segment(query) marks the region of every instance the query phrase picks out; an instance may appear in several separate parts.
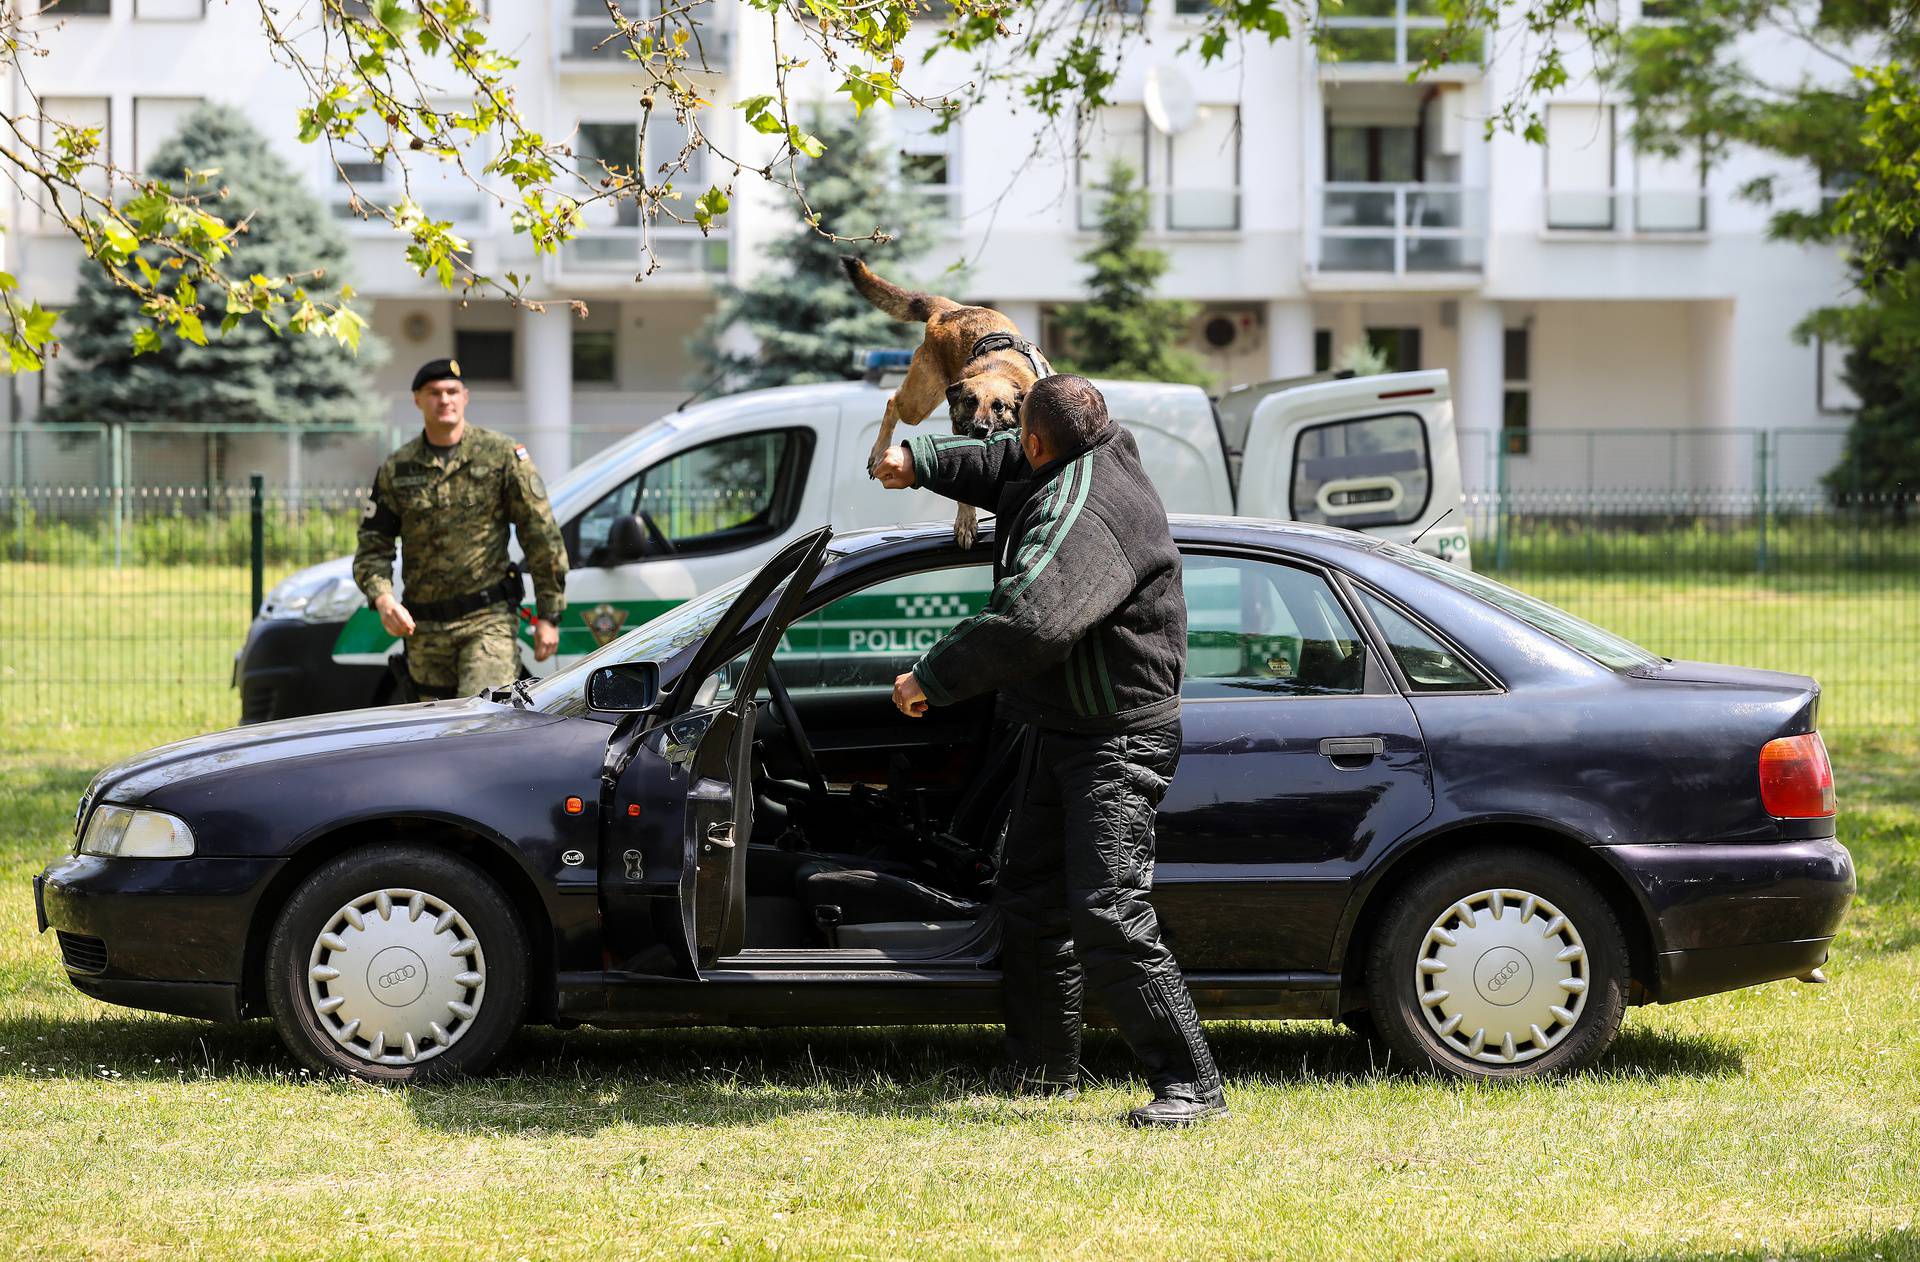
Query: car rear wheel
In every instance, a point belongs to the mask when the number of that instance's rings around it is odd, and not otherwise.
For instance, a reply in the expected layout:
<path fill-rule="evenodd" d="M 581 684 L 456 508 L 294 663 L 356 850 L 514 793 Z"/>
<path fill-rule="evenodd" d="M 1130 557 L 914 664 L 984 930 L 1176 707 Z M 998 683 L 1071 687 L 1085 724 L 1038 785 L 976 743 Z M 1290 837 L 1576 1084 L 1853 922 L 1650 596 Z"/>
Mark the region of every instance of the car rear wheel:
<path fill-rule="evenodd" d="M 1572 1071 L 1592 1063 L 1612 1041 L 1623 1017 L 1629 968 L 1624 936 L 1613 910 L 1592 883 L 1566 863 L 1528 850 L 1504 847 L 1478 850 L 1437 864 L 1399 891 L 1370 948 L 1367 974 L 1369 1002 L 1380 1035 L 1397 1058 L 1464 1078 L 1523 1078 Z"/>
<path fill-rule="evenodd" d="M 402 1083 L 479 1071 L 497 1057 L 519 1024 L 525 1008 L 529 954 L 524 931 L 506 897 L 482 871 L 455 855 L 420 845 L 354 849 L 328 862 L 303 881 L 281 911 L 270 936 L 265 970 L 269 1009 L 284 1041 L 300 1062 L 319 1072 L 344 1072 L 373 1082 Z"/>

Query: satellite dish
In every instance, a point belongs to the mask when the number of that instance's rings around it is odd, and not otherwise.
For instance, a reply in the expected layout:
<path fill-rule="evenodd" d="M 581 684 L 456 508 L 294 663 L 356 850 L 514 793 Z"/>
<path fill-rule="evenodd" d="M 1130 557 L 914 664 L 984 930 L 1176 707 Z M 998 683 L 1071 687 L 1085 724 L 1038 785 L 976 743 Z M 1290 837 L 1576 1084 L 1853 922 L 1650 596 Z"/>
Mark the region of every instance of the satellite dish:
<path fill-rule="evenodd" d="M 1162 64 L 1151 67 L 1147 74 L 1144 92 L 1145 110 L 1154 128 L 1165 135 L 1172 136 L 1181 133 L 1193 124 L 1197 116 L 1197 104 L 1193 90 L 1184 75 L 1175 66 Z"/>

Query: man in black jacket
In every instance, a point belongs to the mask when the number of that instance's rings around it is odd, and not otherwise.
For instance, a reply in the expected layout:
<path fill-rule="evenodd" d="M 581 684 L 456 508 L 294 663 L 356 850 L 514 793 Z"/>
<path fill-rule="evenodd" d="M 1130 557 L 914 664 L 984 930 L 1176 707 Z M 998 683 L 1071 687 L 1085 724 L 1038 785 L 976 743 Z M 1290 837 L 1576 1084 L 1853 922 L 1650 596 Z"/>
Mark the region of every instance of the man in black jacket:
<path fill-rule="evenodd" d="M 1180 749 L 1179 701 L 1187 644 L 1181 565 L 1160 498 L 1144 472 L 1133 436 L 1109 419 L 1100 391 L 1082 377 L 1059 375 L 1037 381 L 1021 406 L 1021 427 L 982 439 L 927 434 L 889 451 L 874 472 L 888 488 L 923 487 L 997 515 L 994 587 L 987 608 L 956 626 L 895 682 L 894 702 L 908 715 L 998 689 L 1002 715 L 1029 725 L 1020 797 L 995 892 L 1004 935 L 1002 963 L 1009 1056 L 1023 1080 L 1045 1091 L 1071 1091 L 1079 1081 L 1082 984 L 1092 986 L 1147 1069 L 1155 1099 L 1128 1115 L 1133 1125 L 1183 1125 L 1227 1112 L 1220 1080 L 1188 990 L 1146 898 L 1154 862 L 1154 812 L 1173 775 Z"/>

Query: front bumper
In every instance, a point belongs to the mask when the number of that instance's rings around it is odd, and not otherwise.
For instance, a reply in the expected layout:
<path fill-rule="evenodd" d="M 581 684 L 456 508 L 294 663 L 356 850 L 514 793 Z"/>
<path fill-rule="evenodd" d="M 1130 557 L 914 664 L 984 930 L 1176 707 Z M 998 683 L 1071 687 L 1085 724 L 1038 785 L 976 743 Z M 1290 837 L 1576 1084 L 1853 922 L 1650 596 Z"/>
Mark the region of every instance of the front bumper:
<path fill-rule="evenodd" d="M 255 619 L 235 663 L 235 682 L 241 694 L 241 724 L 372 706 L 381 701 L 380 689 L 387 672 L 376 666 L 339 664 L 333 660 L 333 649 L 341 633 L 343 623 L 314 624 L 295 619 Z"/>
<path fill-rule="evenodd" d="M 200 857 L 181 859 L 115 859 L 78 855 L 54 863 L 34 878 L 37 919 L 41 930 L 56 930 L 70 981 L 84 993 L 104 1001 L 132 1007 L 225 1021 L 241 1019 L 248 933 L 260 896 L 285 860 Z"/>
<path fill-rule="evenodd" d="M 1651 915 L 1656 971 L 1653 1000 L 1667 1003 L 1802 975 L 1826 961 L 1833 937 L 1858 887 L 1850 854 L 1837 840 L 1829 838 L 1764 844 L 1615 845 L 1603 851 L 1640 890 Z"/>

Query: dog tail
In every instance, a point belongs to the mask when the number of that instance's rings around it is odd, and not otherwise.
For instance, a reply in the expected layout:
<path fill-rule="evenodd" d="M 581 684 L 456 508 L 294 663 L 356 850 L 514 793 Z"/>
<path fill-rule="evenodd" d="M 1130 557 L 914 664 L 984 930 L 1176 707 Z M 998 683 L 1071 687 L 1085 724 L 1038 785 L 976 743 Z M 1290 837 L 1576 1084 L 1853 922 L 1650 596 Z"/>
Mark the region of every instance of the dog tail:
<path fill-rule="evenodd" d="M 939 312 L 959 305 L 950 300 L 925 293 L 906 290 L 878 276 L 860 258 L 842 255 L 842 264 L 855 289 L 870 303 L 896 320 L 908 322 L 924 322 Z"/>

